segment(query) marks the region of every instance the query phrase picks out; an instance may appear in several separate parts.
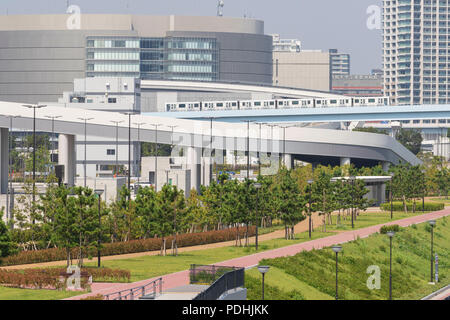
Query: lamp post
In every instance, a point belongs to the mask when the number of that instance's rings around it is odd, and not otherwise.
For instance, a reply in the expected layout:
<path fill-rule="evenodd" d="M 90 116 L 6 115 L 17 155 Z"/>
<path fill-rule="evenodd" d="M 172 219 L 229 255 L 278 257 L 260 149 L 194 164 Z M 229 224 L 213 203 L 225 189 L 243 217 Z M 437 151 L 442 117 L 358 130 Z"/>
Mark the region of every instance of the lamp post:
<path fill-rule="evenodd" d="M 335 299 L 338 300 L 338 253 L 342 251 L 342 247 L 338 245 L 334 245 L 336 246 L 332 246 L 332 250 L 335 252 L 336 256 L 336 286 Z"/>
<path fill-rule="evenodd" d="M 246 122 L 247 124 L 247 144 L 246 142 L 247 150 L 247 179 L 249 179 L 250 161 L 250 123 L 255 121 L 249 120 L 242 120 L 242 122 Z"/>
<path fill-rule="evenodd" d="M 96 189 L 95 192 L 98 197 L 98 217 L 99 229 L 99 233 L 97 243 L 98 246 L 97 251 L 98 264 L 98 268 L 100 268 L 101 264 L 101 252 L 100 248 L 101 242 L 101 195 L 103 194 L 104 190 L 98 189 Z"/>
<path fill-rule="evenodd" d="M 33 109 L 33 182 L 32 195 L 32 199 L 33 225 L 35 222 L 34 214 L 35 208 L 35 197 L 36 191 L 35 187 L 36 181 L 35 177 L 36 171 L 36 109 L 40 109 L 46 107 L 46 105 L 23 105 L 23 106 L 28 108 Z"/>
<path fill-rule="evenodd" d="M 390 263 L 389 280 L 389 300 L 392 300 L 392 240 L 395 234 L 396 233 L 392 231 L 388 231 L 387 234 L 390 240 Z"/>
<path fill-rule="evenodd" d="M 256 190 L 257 188 L 257 209 L 256 209 L 259 214 L 259 190 L 261 189 L 262 185 L 261 183 L 254 183 L 253 185 Z M 258 249 L 258 219 L 256 219 L 256 227 L 255 242 L 255 246 L 256 252 Z M 257 218 L 259 218 L 259 215 L 257 215 Z"/>
<path fill-rule="evenodd" d="M 293 126 L 281 126 L 279 127 L 283 129 L 283 158 L 284 166 L 288 167 L 286 165 L 285 156 L 286 158 L 286 130 L 287 128 L 291 128 Z"/>
<path fill-rule="evenodd" d="M 312 184 L 315 182 L 312 180 L 308 180 L 307 182 L 309 186 L 309 205 L 308 209 L 309 221 L 309 237 L 311 240 L 312 234 L 311 236 L 312 230 L 312 223 L 311 219 L 312 211 Z"/>
<path fill-rule="evenodd" d="M 131 198 L 131 116 L 138 114 L 135 112 L 125 112 L 127 113 L 123 113 L 123 114 L 128 116 L 128 183 L 129 201 Z"/>
<path fill-rule="evenodd" d="M 262 275 L 262 300 L 264 300 L 264 286 L 265 274 L 269 271 L 270 267 L 268 266 L 258 266 L 258 270 Z"/>
<path fill-rule="evenodd" d="M 155 188 L 156 193 L 157 191 L 157 171 L 158 163 L 157 164 L 158 157 L 158 127 L 163 125 L 161 124 L 152 124 L 150 125 L 155 127 L 155 172 L 154 176 Z"/>
<path fill-rule="evenodd" d="M 425 201 L 426 185 L 425 176 L 425 172 L 422 172 L 423 176 L 422 177 L 423 179 L 422 184 L 423 182 L 422 195 L 422 213 L 426 212 L 425 211 Z"/>
<path fill-rule="evenodd" d="M 265 125 L 271 128 L 271 140 L 272 144 L 271 151 L 271 157 L 273 153 L 273 144 L 274 146 L 273 137 L 273 128 L 276 127 L 277 127 L 277 125 L 271 124 L 266 123 Z"/>
<path fill-rule="evenodd" d="M 93 119 L 94 118 L 77 118 L 80 120 L 84 121 L 84 162 L 84 188 L 86 188 L 87 184 L 87 163 L 86 165 L 87 159 L 87 121 L 89 121 Z"/>
<path fill-rule="evenodd" d="M 139 187 L 140 182 L 141 168 L 141 159 L 142 155 L 141 150 L 140 131 L 141 126 L 145 124 L 146 123 L 134 123 L 138 128 L 138 135 L 139 153 L 139 164 L 137 172 L 138 178 L 138 189 Z"/>
<path fill-rule="evenodd" d="M 258 171 L 260 176 L 262 176 L 261 171 L 261 156 L 262 138 L 262 127 L 263 123 L 258 123 L 259 127 L 259 135 L 258 152 Z"/>
<path fill-rule="evenodd" d="M 431 260 L 430 258 L 431 264 L 430 275 L 431 275 L 430 279 L 430 283 L 434 283 L 433 280 L 433 261 L 434 259 L 433 254 L 434 256 L 433 249 L 433 231 L 435 224 L 436 226 L 436 222 L 437 221 L 433 220 L 428 221 L 428 222 L 431 227 Z"/>
<path fill-rule="evenodd" d="M 392 187 L 393 185 L 392 180 L 393 182 L 394 173 L 391 173 L 390 176 L 391 176 L 390 181 L 390 188 L 389 193 L 390 203 L 390 207 L 391 221 L 393 218 L 393 192 Z"/>
<path fill-rule="evenodd" d="M 16 115 L 14 116 L 8 116 L 10 120 L 10 125 L 8 137 L 8 178 L 9 186 L 7 190 L 6 202 L 6 206 L 7 218 L 9 219 L 13 218 L 11 216 L 12 212 L 10 210 L 10 205 L 9 201 L 10 196 L 10 192 L 12 192 L 12 174 L 11 170 L 12 164 L 11 160 L 12 140 L 13 134 L 12 136 L 13 124 L 13 119 L 21 117 L 19 116 L 21 115 Z"/>
<path fill-rule="evenodd" d="M 114 123 L 116 126 L 116 151 L 115 149 L 116 157 L 115 172 L 114 172 L 117 178 L 118 172 L 118 155 L 119 151 L 118 134 L 118 125 L 124 121 L 115 121 L 111 120 L 110 122 Z"/>
<path fill-rule="evenodd" d="M 348 178 L 351 180 L 352 190 L 352 203 L 351 214 L 352 230 L 354 227 L 354 186 L 355 178 L 356 177 L 352 176 Z"/>
<path fill-rule="evenodd" d="M 48 118 L 52 120 L 52 145 L 51 158 L 51 162 L 54 162 L 54 153 L 53 153 L 55 149 L 55 140 L 54 125 L 54 120 L 57 119 L 61 118 L 63 116 L 46 116 L 46 118 Z"/>

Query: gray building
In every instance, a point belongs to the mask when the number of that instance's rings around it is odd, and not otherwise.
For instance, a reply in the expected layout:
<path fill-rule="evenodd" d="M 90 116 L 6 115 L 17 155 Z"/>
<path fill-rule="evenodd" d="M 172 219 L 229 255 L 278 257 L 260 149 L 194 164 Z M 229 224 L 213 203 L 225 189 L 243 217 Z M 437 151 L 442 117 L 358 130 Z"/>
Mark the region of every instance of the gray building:
<path fill-rule="evenodd" d="M 383 76 L 379 74 L 371 74 L 369 75 L 333 75 L 332 82 L 332 92 L 339 94 L 351 96 L 383 96 Z"/>
<path fill-rule="evenodd" d="M 329 49 L 330 56 L 330 60 L 331 72 L 333 76 L 336 75 L 350 75 L 350 54 L 345 53 L 341 53 L 336 49 Z"/>
<path fill-rule="evenodd" d="M 2 16 L 0 20 L 0 100 L 33 103 L 40 101 L 57 101 L 63 92 L 73 91 L 73 82 L 75 78 L 95 77 L 135 77 L 143 79 L 221 81 L 272 84 L 272 37 L 264 34 L 264 21 L 249 19 L 216 17 L 160 16 L 103 14 L 81 14 L 79 29 L 68 29 L 69 15 L 28 15 Z"/>

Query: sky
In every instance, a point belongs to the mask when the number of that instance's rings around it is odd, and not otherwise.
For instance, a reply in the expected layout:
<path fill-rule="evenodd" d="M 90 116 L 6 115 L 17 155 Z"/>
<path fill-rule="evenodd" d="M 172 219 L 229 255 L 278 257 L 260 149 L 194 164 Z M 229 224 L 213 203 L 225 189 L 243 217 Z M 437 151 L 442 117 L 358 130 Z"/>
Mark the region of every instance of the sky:
<path fill-rule="evenodd" d="M 342 52 L 351 54 L 351 74 L 368 74 L 372 69 L 381 68 L 382 41 L 381 30 L 377 29 L 371 30 L 367 27 L 367 21 L 371 15 L 367 13 L 368 7 L 374 5 L 381 7 L 383 0 L 224 0 L 225 4 L 223 11 L 225 17 L 246 17 L 264 20 L 266 34 L 278 33 L 283 38 L 294 38 L 302 40 L 303 49 L 319 49 L 326 50 L 334 48 Z M 82 13 L 124 13 L 158 15 L 183 15 L 206 16 L 216 15 L 218 0 L 70 0 L 2 0 L 0 14 L 26 14 L 65 13 L 68 2 L 79 6 Z"/>

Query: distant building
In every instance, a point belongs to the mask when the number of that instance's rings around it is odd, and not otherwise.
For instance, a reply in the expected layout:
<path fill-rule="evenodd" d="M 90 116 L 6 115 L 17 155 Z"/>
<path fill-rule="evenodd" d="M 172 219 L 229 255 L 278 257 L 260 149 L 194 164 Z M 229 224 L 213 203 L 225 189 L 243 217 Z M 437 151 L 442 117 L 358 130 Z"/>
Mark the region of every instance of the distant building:
<path fill-rule="evenodd" d="M 300 52 L 302 48 L 301 45 L 301 41 L 297 39 L 282 39 L 281 40 L 280 35 L 276 34 L 273 35 L 273 51 L 276 52 Z"/>
<path fill-rule="evenodd" d="M 330 58 L 331 72 L 332 76 L 339 75 L 350 75 L 350 54 L 343 53 L 339 53 L 337 49 L 329 49 Z"/>
<path fill-rule="evenodd" d="M 333 75 L 332 82 L 332 92 L 339 94 L 351 96 L 383 96 L 383 79 L 382 75 L 378 74 L 374 74 L 370 75 Z"/>

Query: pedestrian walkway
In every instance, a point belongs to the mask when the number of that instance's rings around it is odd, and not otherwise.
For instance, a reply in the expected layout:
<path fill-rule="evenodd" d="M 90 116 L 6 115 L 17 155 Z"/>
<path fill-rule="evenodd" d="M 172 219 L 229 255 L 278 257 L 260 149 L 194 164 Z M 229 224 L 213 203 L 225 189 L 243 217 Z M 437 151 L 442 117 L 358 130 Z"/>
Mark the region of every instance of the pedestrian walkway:
<path fill-rule="evenodd" d="M 450 215 L 450 208 L 440 211 L 407 218 L 356 230 L 348 231 L 327 237 L 276 249 L 233 259 L 217 263 L 213 265 L 231 266 L 249 268 L 257 265 L 260 260 L 288 256 L 292 256 L 302 251 L 307 250 L 319 249 L 337 244 L 340 244 L 355 240 L 358 238 L 364 238 L 378 232 L 381 226 L 397 224 L 402 227 L 407 227 L 416 224 L 422 223 L 432 219 L 438 219 Z M 142 281 L 131 283 L 110 283 L 112 284 L 96 283 L 93 284 L 91 293 L 69 298 L 66 300 L 75 300 L 89 296 L 100 294 L 110 294 L 119 291 L 141 286 L 153 280 L 154 279 L 147 279 Z M 165 290 L 189 284 L 189 270 L 185 270 L 163 276 L 163 288 Z"/>

